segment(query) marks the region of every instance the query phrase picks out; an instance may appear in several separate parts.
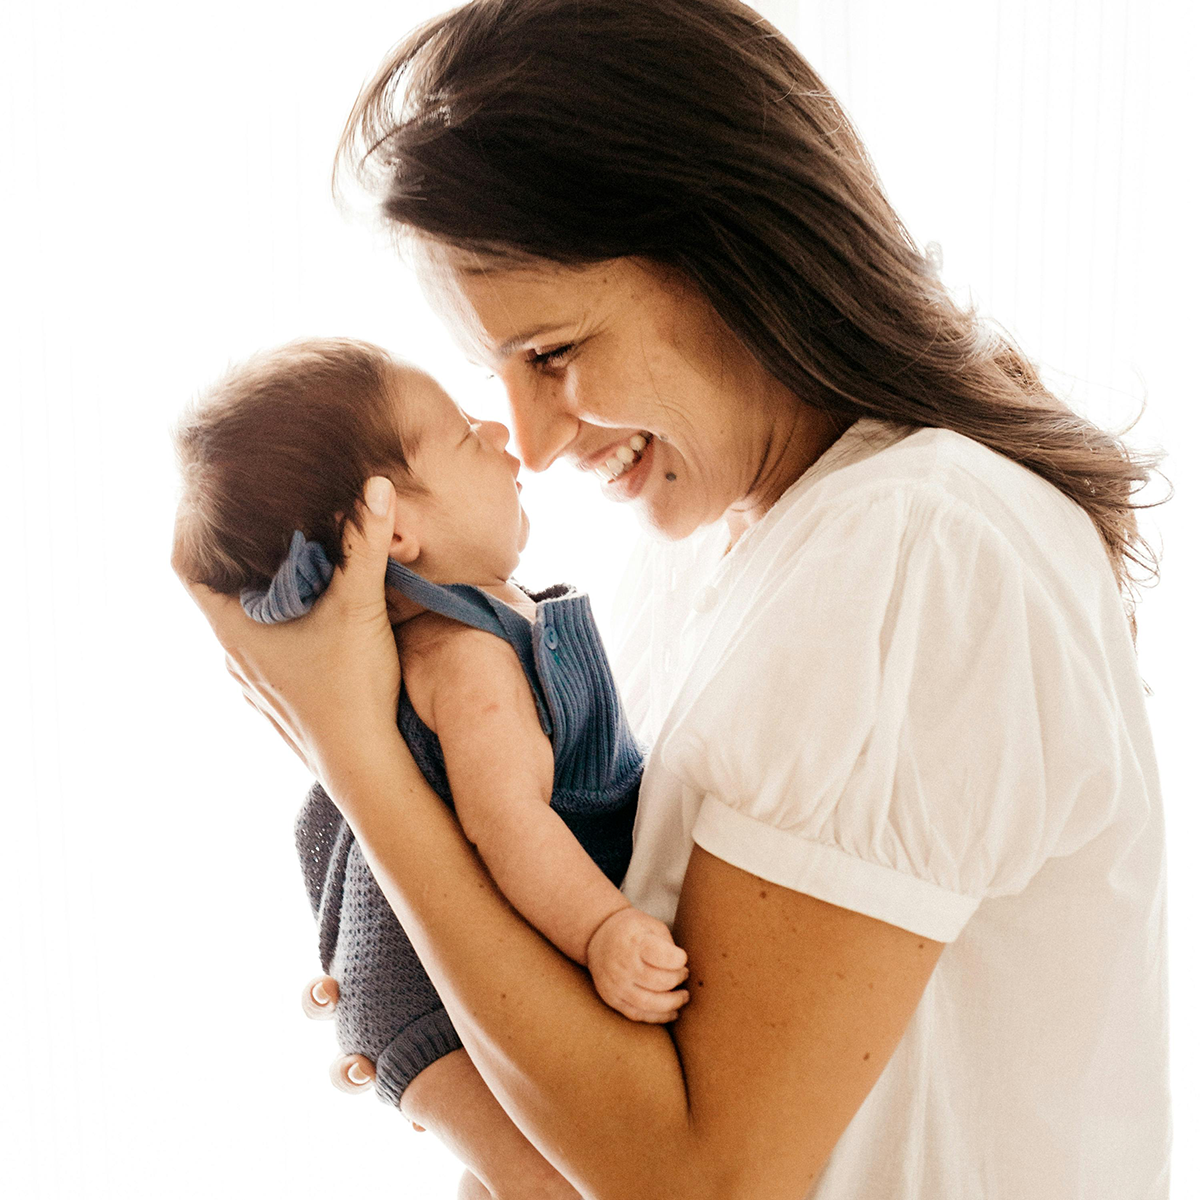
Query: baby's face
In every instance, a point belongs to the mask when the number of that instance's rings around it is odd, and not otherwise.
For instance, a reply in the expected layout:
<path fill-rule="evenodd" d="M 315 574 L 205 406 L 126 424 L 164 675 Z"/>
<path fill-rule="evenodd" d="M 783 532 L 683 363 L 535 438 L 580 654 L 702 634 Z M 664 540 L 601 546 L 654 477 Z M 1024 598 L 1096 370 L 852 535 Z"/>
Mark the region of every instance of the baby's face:
<path fill-rule="evenodd" d="M 514 572 L 528 537 L 529 521 L 520 504 L 519 460 L 504 450 L 510 434 L 500 422 L 479 422 L 466 415 L 433 379 L 410 367 L 398 369 L 395 403 L 401 426 L 416 433 L 416 448 L 409 465 L 425 493 L 398 496 L 393 556 L 434 582 L 488 585 L 506 581 Z"/>

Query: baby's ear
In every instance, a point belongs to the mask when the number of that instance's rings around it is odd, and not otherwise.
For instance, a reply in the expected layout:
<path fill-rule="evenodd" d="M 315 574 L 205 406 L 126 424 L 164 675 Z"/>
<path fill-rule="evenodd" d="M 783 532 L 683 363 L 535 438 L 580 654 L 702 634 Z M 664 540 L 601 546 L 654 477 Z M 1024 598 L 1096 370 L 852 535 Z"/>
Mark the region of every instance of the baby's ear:
<path fill-rule="evenodd" d="M 397 504 L 392 538 L 388 553 L 389 557 L 405 564 L 411 564 L 419 557 L 421 550 L 420 542 L 417 531 L 417 523 L 401 504 Z"/>

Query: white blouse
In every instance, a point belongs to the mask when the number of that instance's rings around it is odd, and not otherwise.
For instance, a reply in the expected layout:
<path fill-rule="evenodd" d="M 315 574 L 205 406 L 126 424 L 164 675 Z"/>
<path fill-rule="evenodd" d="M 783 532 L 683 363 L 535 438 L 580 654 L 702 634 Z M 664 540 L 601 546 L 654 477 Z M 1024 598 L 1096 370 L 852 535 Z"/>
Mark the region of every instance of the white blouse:
<path fill-rule="evenodd" d="M 1142 683 L 1121 600 L 1101 540 L 1087 515 L 1047 481 L 959 434 L 863 420 L 854 425 L 727 554 L 723 524 L 675 544 L 648 542 L 636 557 L 619 598 L 625 634 L 613 655 L 632 720 L 653 748 L 647 760 L 625 892 L 633 903 L 671 924 L 692 843 L 757 876 L 948 944 L 895 1055 L 840 1140 L 812 1196 L 821 1200 L 1109 1200 L 1166 1196 L 1169 1134 L 1166 1038 L 1163 821 Z"/>

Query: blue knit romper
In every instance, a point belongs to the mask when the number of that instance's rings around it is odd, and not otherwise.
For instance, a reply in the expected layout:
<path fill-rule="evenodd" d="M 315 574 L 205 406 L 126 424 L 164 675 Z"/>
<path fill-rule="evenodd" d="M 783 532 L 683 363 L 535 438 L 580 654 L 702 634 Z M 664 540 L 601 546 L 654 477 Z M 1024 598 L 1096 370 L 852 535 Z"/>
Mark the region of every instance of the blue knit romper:
<path fill-rule="evenodd" d="M 628 866 L 643 754 L 626 720 L 586 595 L 562 584 L 530 596 L 538 605 L 533 623 L 482 589 L 462 584 L 436 585 L 393 561 L 388 564 L 387 582 L 427 609 L 503 638 L 516 651 L 534 697 L 543 731 L 552 739 L 554 774 L 551 805 L 609 879 L 618 887 Z M 422 1069 L 462 1045 L 433 986 L 370 871 L 347 823 L 318 783 L 310 791 L 296 822 L 296 842 L 309 899 L 317 920 L 321 967 L 338 981 L 337 1036 L 344 1053 L 361 1053 L 375 1062 L 377 1093 L 384 1102 L 398 1105 L 404 1089 Z M 438 737 L 419 719 L 403 687 L 398 708 L 398 725 L 425 778 L 446 804 L 453 805 Z"/>

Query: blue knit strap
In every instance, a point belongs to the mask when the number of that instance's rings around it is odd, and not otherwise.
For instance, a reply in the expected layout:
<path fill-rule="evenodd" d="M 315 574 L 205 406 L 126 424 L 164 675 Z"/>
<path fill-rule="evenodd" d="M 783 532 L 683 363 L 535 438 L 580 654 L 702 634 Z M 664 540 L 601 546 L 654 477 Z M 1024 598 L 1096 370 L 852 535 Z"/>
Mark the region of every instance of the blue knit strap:
<path fill-rule="evenodd" d="M 241 594 L 243 609 L 256 621 L 267 624 L 289 621 L 305 615 L 328 585 L 334 570 L 320 542 L 308 540 L 298 529 L 293 533 L 288 553 L 267 589 L 244 589 Z M 505 624 L 496 610 L 502 604 L 491 601 L 480 590 L 469 585 L 441 585 L 432 583 L 394 560 L 389 559 L 386 570 L 386 582 L 425 608 L 507 640 Z"/>
<path fill-rule="evenodd" d="M 495 606 L 503 607 L 502 602 L 494 601 L 474 585 L 432 583 L 395 560 L 389 559 L 386 570 L 386 584 L 400 591 L 408 598 L 426 609 L 507 640 L 504 624 L 497 613 Z"/>
<path fill-rule="evenodd" d="M 513 646 L 532 689 L 543 730 L 549 734 L 553 726 L 547 698 L 536 667 L 530 622 L 497 598 L 470 584 L 434 584 L 391 558 L 386 566 L 386 583 L 427 609 L 496 636 Z M 301 531 L 294 531 L 288 553 L 267 589 L 244 589 L 241 594 L 242 608 L 256 621 L 267 624 L 289 621 L 307 614 L 331 580 L 334 570 L 320 543 L 306 539 Z"/>
<path fill-rule="evenodd" d="M 240 596 L 243 609 L 256 621 L 267 624 L 293 620 L 307 613 L 331 580 L 334 570 L 319 542 L 307 540 L 299 530 L 293 533 L 288 553 L 267 589 L 243 589 Z"/>

